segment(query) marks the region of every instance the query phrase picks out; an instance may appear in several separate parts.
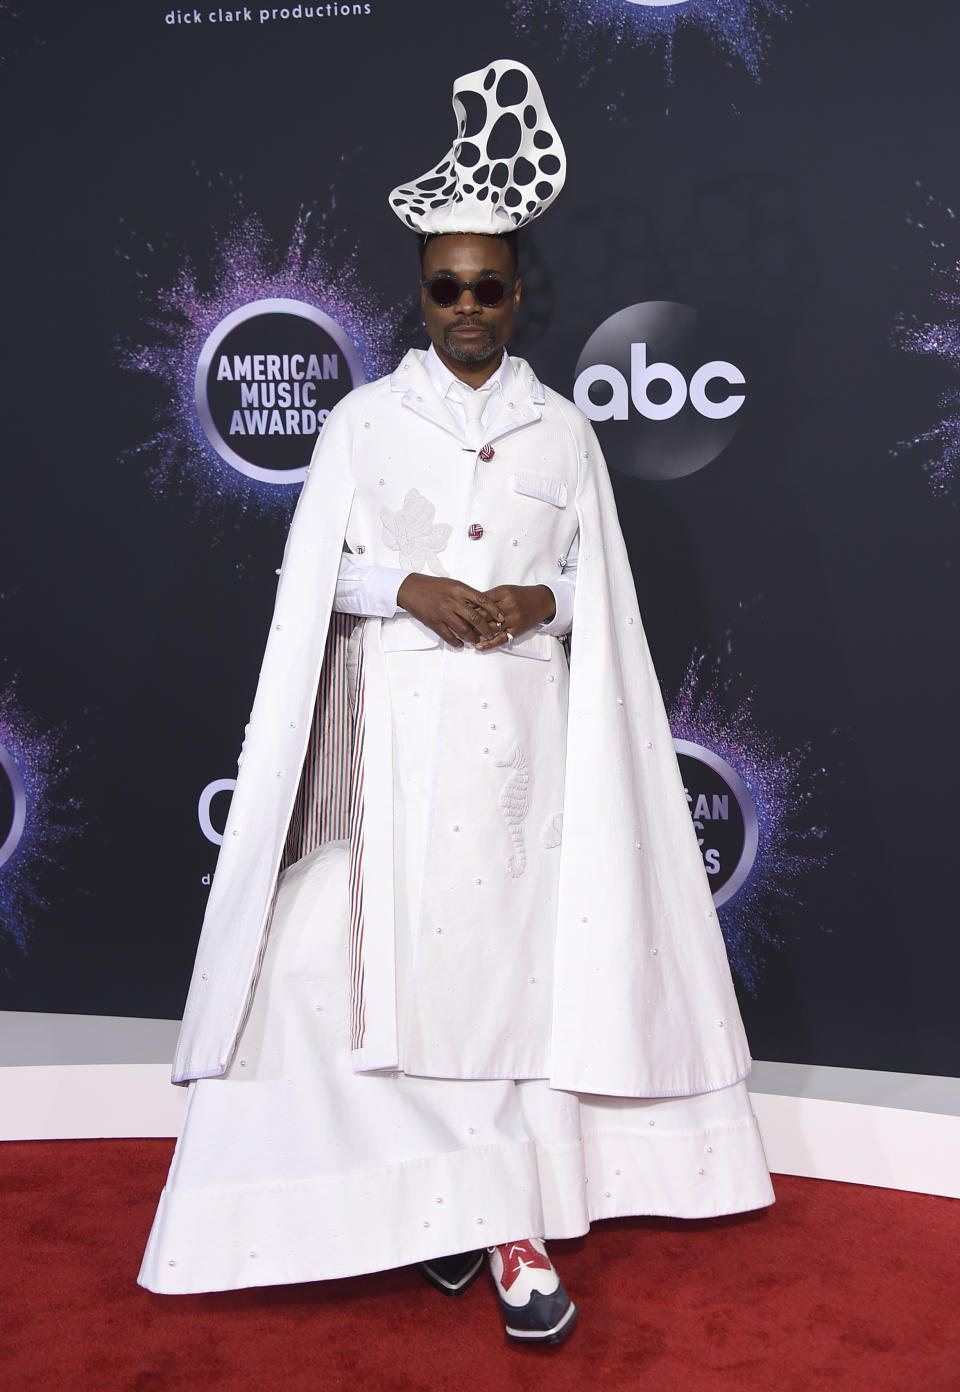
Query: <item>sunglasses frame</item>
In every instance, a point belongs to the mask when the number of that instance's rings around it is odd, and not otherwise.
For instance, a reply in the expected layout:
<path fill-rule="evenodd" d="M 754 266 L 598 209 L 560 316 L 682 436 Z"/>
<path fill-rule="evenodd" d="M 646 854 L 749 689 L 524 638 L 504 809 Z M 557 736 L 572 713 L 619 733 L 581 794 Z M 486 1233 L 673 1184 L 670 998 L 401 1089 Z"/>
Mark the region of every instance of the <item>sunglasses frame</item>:
<path fill-rule="evenodd" d="M 473 281 L 463 281 L 451 274 L 439 274 L 429 278 L 421 278 L 420 285 L 426 289 L 431 302 L 441 308 L 451 308 L 458 303 L 464 291 L 469 289 L 482 308 L 493 309 L 499 308 L 507 298 L 508 291 L 512 289 L 519 278 L 519 274 L 514 275 L 513 279 L 507 280 L 493 273 L 486 273 Z M 476 286 L 486 282 L 499 284 L 502 292 L 500 300 L 494 305 L 485 304 L 476 294 Z M 459 287 L 456 297 L 447 303 L 442 303 L 435 298 L 432 286 L 439 281 L 451 282 Z"/>

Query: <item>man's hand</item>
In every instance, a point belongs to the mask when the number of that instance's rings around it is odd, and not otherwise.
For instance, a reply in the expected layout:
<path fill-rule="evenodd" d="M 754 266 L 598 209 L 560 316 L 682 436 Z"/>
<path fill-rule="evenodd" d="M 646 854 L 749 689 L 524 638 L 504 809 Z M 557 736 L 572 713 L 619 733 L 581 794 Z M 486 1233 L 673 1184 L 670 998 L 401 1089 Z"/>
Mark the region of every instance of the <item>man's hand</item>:
<path fill-rule="evenodd" d="M 452 646 L 460 648 L 466 643 L 480 647 L 492 645 L 494 641 L 507 641 L 502 635 L 509 629 L 505 614 L 489 596 L 453 579 L 427 576 L 419 573 L 410 573 L 401 584 L 397 596 L 398 605 Z"/>
<path fill-rule="evenodd" d="M 512 637 L 517 637 L 543 622 L 553 618 L 556 611 L 554 595 L 548 586 L 540 584 L 531 586 L 506 585 L 493 587 L 485 595 L 487 609 L 497 609 L 498 616 L 502 615 L 504 627 L 491 637 L 486 637 L 476 645 L 482 652 L 506 643 Z"/>

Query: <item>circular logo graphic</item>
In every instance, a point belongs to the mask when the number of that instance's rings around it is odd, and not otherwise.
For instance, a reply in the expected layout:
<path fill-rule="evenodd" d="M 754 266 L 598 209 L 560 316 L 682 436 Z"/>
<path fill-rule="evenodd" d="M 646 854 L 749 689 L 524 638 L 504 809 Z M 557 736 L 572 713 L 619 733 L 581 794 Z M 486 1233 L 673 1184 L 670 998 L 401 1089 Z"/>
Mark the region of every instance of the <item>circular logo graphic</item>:
<path fill-rule="evenodd" d="M 215 845 L 221 845 L 223 841 L 223 831 L 215 828 L 211 816 L 213 800 L 219 794 L 232 793 L 236 786 L 236 779 L 222 778 L 211 781 L 201 792 L 197 809 L 200 828 L 205 838 Z M 224 804 L 223 820 L 225 825 L 229 799 Z"/>
<path fill-rule="evenodd" d="M 270 484 L 287 485 L 302 483 L 315 441 L 329 412 L 346 393 L 365 380 L 357 351 L 339 324 L 321 310 L 298 300 L 276 298 L 251 302 L 225 317 L 208 337 L 200 353 L 195 376 L 195 397 L 199 417 L 206 435 L 221 458 L 244 475 Z"/>
<path fill-rule="evenodd" d="M 22 776 L 11 754 L 0 743 L 0 868 L 13 855 L 21 839 L 26 821 L 26 795 Z"/>
<path fill-rule="evenodd" d="M 758 823 L 755 806 L 746 786 L 737 772 L 711 749 L 676 738 L 674 743 L 694 826 L 715 904 L 721 906 L 734 896 L 747 879 L 755 861 L 758 844 Z"/>
<path fill-rule="evenodd" d="M 719 354 L 721 329 L 706 325 L 696 308 L 668 301 L 649 301 L 630 306 L 612 315 L 590 335 L 577 364 L 573 396 L 578 407 L 595 423 L 608 463 L 623 473 L 649 480 L 676 479 L 700 470 L 717 457 L 737 432 L 738 415 L 745 402 L 745 377 L 738 367 Z"/>

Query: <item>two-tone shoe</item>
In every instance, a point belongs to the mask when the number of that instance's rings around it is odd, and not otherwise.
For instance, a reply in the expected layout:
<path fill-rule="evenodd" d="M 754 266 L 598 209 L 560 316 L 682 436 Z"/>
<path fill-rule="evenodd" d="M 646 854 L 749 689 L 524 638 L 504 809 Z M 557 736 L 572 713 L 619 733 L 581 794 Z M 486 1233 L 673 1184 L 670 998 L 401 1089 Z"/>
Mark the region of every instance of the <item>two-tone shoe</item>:
<path fill-rule="evenodd" d="M 472 1251 L 465 1253 L 445 1256 L 418 1263 L 418 1268 L 427 1281 L 438 1290 L 449 1296 L 460 1296 L 477 1279 L 484 1265 L 484 1251 Z"/>
<path fill-rule="evenodd" d="M 579 1311 L 567 1294 L 541 1240 L 531 1239 L 504 1244 L 488 1249 L 490 1270 L 499 1299 L 508 1339 L 528 1346 L 557 1344 L 567 1337 L 578 1319 Z"/>

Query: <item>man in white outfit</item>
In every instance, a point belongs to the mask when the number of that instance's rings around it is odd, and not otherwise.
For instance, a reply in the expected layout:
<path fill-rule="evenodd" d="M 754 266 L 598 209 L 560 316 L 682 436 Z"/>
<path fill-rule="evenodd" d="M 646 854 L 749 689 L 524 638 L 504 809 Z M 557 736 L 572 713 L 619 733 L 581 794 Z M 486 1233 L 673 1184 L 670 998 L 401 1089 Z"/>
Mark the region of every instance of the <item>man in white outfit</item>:
<path fill-rule="evenodd" d="M 457 233 L 429 238 L 421 248 L 421 305 L 431 346 L 423 361 L 432 385 L 466 434 L 494 425 L 514 375 L 505 351 L 521 296 L 516 233 L 496 236 Z M 573 610 L 572 566 L 568 554 L 562 566 L 563 575 L 548 583 L 495 585 L 482 592 L 456 579 L 380 567 L 365 577 L 367 585 L 379 584 L 386 605 L 368 598 L 364 610 L 342 596 L 336 606 L 344 611 L 373 614 L 386 608 L 393 591 L 393 610 L 402 609 L 456 651 L 469 646 L 482 654 L 536 630 L 557 637 L 569 632 Z M 563 1287 L 541 1240 L 529 1236 L 490 1248 L 490 1267 L 503 1309 L 507 1336 L 521 1342 L 556 1343 L 568 1336 L 579 1314 Z M 419 1264 L 427 1279 L 445 1294 L 461 1295 L 483 1270 L 483 1251 L 471 1251 Z M 523 1034 L 530 1026 L 529 1012 L 525 1012 Z M 462 1020 L 461 1027 L 470 1030 L 469 1020 Z"/>
<path fill-rule="evenodd" d="M 421 232 L 421 300 L 431 348 L 409 353 L 391 376 L 351 392 L 326 421 L 288 540 L 271 631 L 178 1045 L 173 1080 L 191 1085 L 187 1116 L 144 1260 L 141 1283 L 167 1294 L 326 1278 L 415 1262 L 440 1291 L 461 1294 L 488 1261 L 509 1337 L 529 1345 L 561 1341 L 578 1318 L 545 1250 L 544 1239 L 577 1236 L 596 1218 L 646 1213 L 701 1217 L 765 1206 L 773 1197 L 744 1081 L 750 1064 L 726 959 L 648 653 L 608 478 L 590 424 L 504 348 L 522 295 L 513 225 L 543 211 L 562 183 L 562 150 L 529 70 L 501 61 L 459 80 L 455 90 L 486 94 L 488 130 L 513 111 L 519 145 L 498 177 L 480 134 L 467 142 L 465 110 L 448 160 L 390 198 L 401 219 Z"/>

